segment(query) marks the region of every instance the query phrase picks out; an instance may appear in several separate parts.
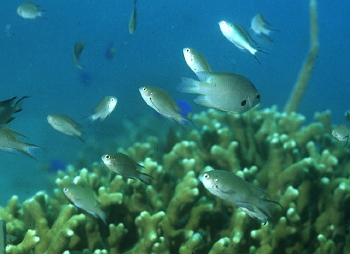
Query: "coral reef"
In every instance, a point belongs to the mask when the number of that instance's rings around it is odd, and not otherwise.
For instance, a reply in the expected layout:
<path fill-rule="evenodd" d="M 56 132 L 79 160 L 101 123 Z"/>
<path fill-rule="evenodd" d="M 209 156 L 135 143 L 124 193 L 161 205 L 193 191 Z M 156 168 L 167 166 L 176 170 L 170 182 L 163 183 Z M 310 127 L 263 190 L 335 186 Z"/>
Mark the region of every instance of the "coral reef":
<path fill-rule="evenodd" d="M 79 171 L 70 165 L 65 171 L 59 171 L 56 182 L 57 187 L 52 194 L 40 192 L 20 205 L 16 196 L 12 197 L 5 208 L 0 208 L 0 218 L 5 221 L 7 234 L 16 236 L 17 240 L 6 246 L 6 253 L 195 253 L 301 253 L 306 251 L 311 253 L 346 253 L 350 251 L 349 216 L 345 211 L 350 207 L 350 151 L 330 135 L 331 124 L 329 111 L 315 114 L 315 121 L 304 126 L 304 116 L 294 113 L 280 113 L 275 107 L 262 110 L 254 109 L 239 115 L 209 110 L 193 116 L 196 128 L 176 134 L 177 140 L 170 151 L 162 153 L 158 148 L 157 138 L 151 136 L 146 143 L 137 143 L 126 149 L 118 149 L 145 167 L 144 172 L 156 178 L 151 186 L 136 180 L 123 178 L 107 169 L 101 161 Z M 253 219 L 230 203 L 214 196 L 198 180 L 199 173 L 213 169 L 223 169 L 233 172 L 267 191 L 273 200 L 280 202 L 285 209 L 276 209 L 273 214 L 275 219 L 264 225 Z M 82 185 L 92 189 L 107 215 L 107 224 L 71 204 L 61 190 L 70 183 Z"/>

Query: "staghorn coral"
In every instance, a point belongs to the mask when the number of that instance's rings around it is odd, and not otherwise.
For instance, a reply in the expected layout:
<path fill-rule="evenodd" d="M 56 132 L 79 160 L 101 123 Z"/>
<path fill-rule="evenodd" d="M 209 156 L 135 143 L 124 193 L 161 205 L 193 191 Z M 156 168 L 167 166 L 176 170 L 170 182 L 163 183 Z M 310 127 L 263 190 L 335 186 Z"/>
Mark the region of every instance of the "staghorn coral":
<path fill-rule="evenodd" d="M 154 177 L 154 183 L 148 186 L 137 180 L 126 179 L 108 170 L 99 162 L 80 170 L 70 166 L 64 171 L 58 172 L 56 183 L 58 188 L 52 194 L 40 192 L 20 205 L 16 196 L 12 197 L 7 206 L 0 209 L 0 216 L 6 223 L 7 233 L 19 238 L 5 248 L 8 253 L 197 253 L 300 253 L 304 251 L 319 253 L 344 253 L 350 249 L 349 216 L 346 212 L 350 205 L 350 185 L 349 148 L 343 148 L 326 130 L 331 126 L 329 112 L 315 114 L 315 121 L 303 127 L 304 116 L 294 113 L 281 113 L 274 107 L 260 111 L 255 108 L 241 115 L 230 114 L 209 110 L 193 116 L 196 128 L 178 135 L 183 137 L 166 153 L 157 152 L 157 139 L 153 137 L 145 143 L 137 143 L 126 149 L 120 149 L 145 167 L 144 172 Z M 280 202 L 285 209 L 273 211 L 275 219 L 264 225 L 252 219 L 239 209 L 209 193 L 198 180 L 198 176 L 203 170 L 224 169 L 235 173 L 256 185 L 267 190 L 272 199 Z M 108 225 L 70 204 L 61 189 L 72 182 L 86 186 L 93 190 L 107 216 Z"/>

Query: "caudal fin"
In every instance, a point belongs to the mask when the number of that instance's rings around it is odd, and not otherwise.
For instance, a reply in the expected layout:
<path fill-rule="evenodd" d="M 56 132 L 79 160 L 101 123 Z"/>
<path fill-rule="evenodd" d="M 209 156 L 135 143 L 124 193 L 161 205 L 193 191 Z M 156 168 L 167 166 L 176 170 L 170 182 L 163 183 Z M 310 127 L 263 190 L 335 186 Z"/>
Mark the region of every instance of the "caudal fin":
<path fill-rule="evenodd" d="M 151 183 L 154 178 L 150 175 L 144 173 L 140 173 L 139 178 L 139 180 L 148 185 L 151 184 Z"/>
<path fill-rule="evenodd" d="M 200 81 L 199 81 L 192 79 L 184 77 L 182 77 L 181 80 L 182 82 L 177 86 L 177 90 L 181 92 L 188 93 L 199 93 L 199 87 Z"/>

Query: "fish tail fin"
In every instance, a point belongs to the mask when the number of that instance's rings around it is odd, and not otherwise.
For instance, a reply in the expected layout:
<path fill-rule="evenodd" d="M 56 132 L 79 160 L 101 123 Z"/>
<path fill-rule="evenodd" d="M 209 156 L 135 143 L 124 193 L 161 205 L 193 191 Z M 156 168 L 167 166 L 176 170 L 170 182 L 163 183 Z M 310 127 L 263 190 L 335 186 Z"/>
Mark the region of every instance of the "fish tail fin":
<path fill-rule="evenodd" d="M 176 119 L 174 118 L 175 121 L 185 130 L 186 130 L 188 125 L 190 124 L 188 123 L 192 123 L 193 126 L 195 126 L 193 122 L 188 118 L 185 117 L 180 114 L 179 113 L 179 117 Z"/>
<path fill-rule="evenodd" d="M 101 211 L 98 215 L 98 216 L 104 223 L 105 224 L 107 225 L 106 219 L 106 215 L 104 211 Z"/>
<path fill-rule="evenodd" d="M 22 103 L 23 99 L 29 98 L 31 96 L 24 96 L 18 100 L 15 104 L 15 112 L 19 112 L 22 111 Z"/>
<path fill-rule="evenodd" d="M 257 49 L 258 52 L 266 54 L 270 54 L 266 51 L 261 49 Z"/>
<path fill-rule="evenodd" d="M 148 185 L 152 183 L 151 182 L 154 178 L 152 176 L 145 173 L 140 173 L 139 178 L 139 180 Z"/>
<path fill-rule="evenodd" d="M 182 82 L 177 86 L 177 90 L 181 91 L 179 92 L 190 93 L 199 93 L 199 86 L 201 82 L 190 78 L 182 77 L 181 80 Z"/>
<path fill-rule="evenodd" d="M 34 156 L 36 148 L 37 149 L 42 147 L 40 147 L 32 144 L 26 143 L 21 144 L 23 145 L 19 150 L 19 151 L 28 156 L 36 160 L 36 158 Z"/>

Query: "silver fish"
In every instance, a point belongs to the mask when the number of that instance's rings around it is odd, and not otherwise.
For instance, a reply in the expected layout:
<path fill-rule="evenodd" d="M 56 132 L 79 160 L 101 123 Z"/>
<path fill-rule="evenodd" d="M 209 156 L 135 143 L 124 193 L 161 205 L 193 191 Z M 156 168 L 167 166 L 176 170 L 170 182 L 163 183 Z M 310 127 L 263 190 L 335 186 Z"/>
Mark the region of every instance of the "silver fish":
<path fill-rule="evenodd" d="M 140 87 L 139 90 L 142 97 L 147 104 L 163 116 L 169 119 L 173 119 L 184 128 L 190 120 L 185 117 L 180 113 L 181 109 L 175 102 L 167 92 L 160 88 L 152 86 L 146 86 L 144 87 Z"/>
<path fill-rule="evenodd" d="M 19 133 L 7 128 L 1 128 L 0 131 L 0 150 L 7 152 L 12 153 L 16 150 L 23 153 L 32 158 L 35 159 L 34 154 L 34 150 L 41 147 L 36 145 L 19 141 L 18 138 L 27 138 L 26 136 L 20 133 Z"/>
<path fill-rule="evenodd" d="M 17 98 L 16 96 L 12 98 L 7 100 L 5 100 L 0 102 L 0 126 L 4 124 L 10 123 L 15 117 L 12 116 L 13 114 L 21 111 L 22 110 L 21 103 L 22 105 L 22 100 L 26 98 L 29 98 L 29 96 L 24 96 L 15 102 L 15 99 Z"/>
<path fill-rule="evenodd" d="M 101 205 L 99 201 L 95 198 L 94 193 L 92 189 L 83 187 L 79 185 L 73 184 L 71 184 L 63 188 L 63 191 L 67 198 L 77 207 L 87 212 L 92 215 L 96 218 L 100 218 L 106 225 L 106 216 L 104 212 L 101 208 Z"/>
<path fill-rule="evenodd" d="M 239 207 L 251 217 L 257 219 L 262 223 L 266 223 L 268 219 L 272 218 L 272 211 L 277 205 L 284 209 L 278 202 L 270 200 L 269 195 L 264 191 L 232 173 L 222 170 L 212 170 L 200 174 L 199 179 L 203 183 L 204 187 L 214 195 L 220 198 L 231 202 L 235 205 Z"/>
<path fill-rule="evenodd" d="M 224 36 L 237 47 L 242 50 L 246 50 L 250 52 L 259 63 L 261 63 L 260 62 L 256 56 L 256 52 L 258 52 L 267 53 L 267 52 L 260 49 L 257 49 L 252 46 L 251 43 L 253 41 L 246 30 L 241 26 L 227 21 L 220 21 L 219 23 L 220 29 Z"/>
<path fill-rule="evenodd" d="M 67 135 L 73 136 L 77 136 L 80 140 L 84 142 L 82 138 L 82 131 L 79 130 L 80 125 L 74 121 L 74 120 L 67 116 L 63 114 L 51 114 L 47 116 L 47 120 L 48 122 L 54 129 Z"/>
<path fill-rule="evenodd" d="M 203 106 L 236 113 L 242 113 L 248 111 L 260 102 L 260 95 L 251 81 L 245 77 L 234 73 L 199 72 L 197 75 L 200 81 L 188 78 L 182 78 L 182 83 L 177 87 L 180 92 L 201 94 L 193 101 L 196 103 Z"/>
<path fill-rule="evenodd" d="M 138 179 L 146 184 L 151 184 L 152 176 L 141 172 L 136 169 L 139 168 L 145 168 L 133 160 L 128 156 L 122 153 L 115 153 L 113 154 L 105 154 L 101 156 L 101 158 L 105 165 L 112 171 L 124 177 L 135 179 Z"/>
<path fill-rule="evenodd" d="M 349 130 L 347 126 L 343 124 L 340 124 L 337 128 L 332 130 L 332 134 L 336 139 L 340 141 L 345 142 L 344 148 L 347 145 L 349 137 Z"/>
<path fill-rule="evenodd" d="M 114 110 L 117 104 L 117 98 L 113 96 L 105 96 L 94 110 L 94 114 L 93 114 L 88 118 L 92 121 L 90 125 L 94 123 L 97 119 L 101 119 L 101 121 L 102 121 L 111 114 Z"/>
<path fill-rule="evenodd" d="M 38 17 L 42 17 L 42 15 L 45 11 L 46 10 L 41 10 L 39 5 L 37 5 L 31 2 L 26 2 L 17 7 L 17 14 L 23 18 L 28 19 L 35 19 Z"/>
<path fill-rule="evenodd" d="M 251 22 L 251 28 L 254 32 L 255 34 L 259 36 L 262 35 L 266 36 L 270 41 L 273 41 L 270 36 L 270 33 L 273 31 L 278 31 L 278 30 L 266 28 L 265 26 L 268 25 L 270 25 L 263 17 L 261 13 L 257 13 L 259 14 L 255 15 Z"/>
<path fill-rule="evenodd" d="M 133 9 L 129 22 L 129 33 L 132 34 L 133 34 L 136 28 L 137 21 L 136 4 L 136 0 L 134 0 L 133 3 Z"/>
<path fill-rule="evenodd" d="M 184 48 L 183 50 L 183 54 L 186 62 L 187 64 L 196 75 L 199 72 L 204 72 L 202 71 L 208 72 L 212 72 L 212 70 L 204 56 L 199 52 L 195 50 L 192 48 Z"/>

